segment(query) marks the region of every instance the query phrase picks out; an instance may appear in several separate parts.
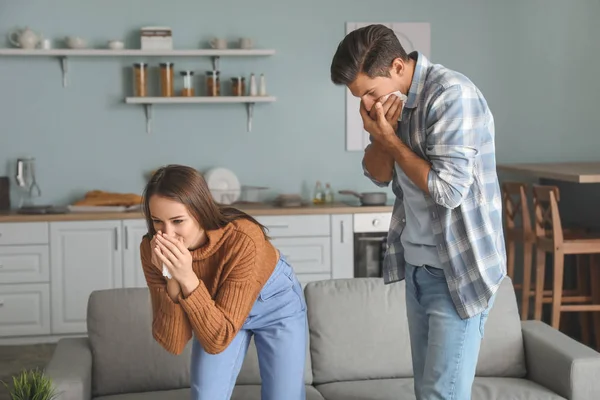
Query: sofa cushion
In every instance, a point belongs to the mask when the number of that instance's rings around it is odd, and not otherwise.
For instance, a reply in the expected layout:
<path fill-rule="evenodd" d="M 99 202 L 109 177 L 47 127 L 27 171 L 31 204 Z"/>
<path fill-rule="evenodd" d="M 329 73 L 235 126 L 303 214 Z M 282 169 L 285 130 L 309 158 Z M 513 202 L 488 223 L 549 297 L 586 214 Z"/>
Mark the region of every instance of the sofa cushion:
<path fill-rule="evenodd" d="M 93 399 L 95 400 L 162 400 L 166 399 L 173 400 L 190 400 L 190 389 L 178 389 L 178 390 L 135 393 L 116 395 L 104 396 Z M 237 385 L 234 389 L 231 400 L 261 400 L 261 385 Z M 306 400 L 325 400 L 322 396 L 314 387 L 307 385 L 306 388 Z"/>
<path fill-rule="evenodd" d="M 398 379 L 379 379 L 359 381 L 336 382 L 316 386 L 317 390 L 321 393 L 326 400 L 415 400 L 413 378 L 400 378 Z"/>
<path fill-rule="evenodd" d="M 153 338 L 151 329 L 152 319 L 149 292 L 147 288 L 128 288 L 96 291 L 91 294 L 88 302 L 87 321 L 88 335 L 93 356 L 93 383 L 92 392 L 94 396 L 135 392 L 177 389 L 189 387 L 191 348 L 191 340 L 181 355 L 173 355 L 162 348 Z"/>
<path fill-rule="evenodd" d="M 149 292 L 147 288 L 127 288 L 96 291 L 91 294 L 88 304 L 88 334 L 93 356 L 93 392 L 95 396 L 121 393 L 176 389 L 189 387 L 189 379 L 192 341 L 190 341 L 181 355 L 172 355 L 161 347 L 154 339 L 151 331 L 152 319 Z M 255 345 L 252 340 L 237 381 L 242 384 L 261 384 Z M 305 383 L 312 384 L 312 372 L 309 349 L 307 347 L 307 360 L 305 366 Z"/>
<path fill-rule="evenodd" d="M 474 382 L 472 394 L 472 399 L 501 400 L 565 400 L 563 397 L 559 396 L 546 388 L 526 379 L 510 378 L 495 378 L 477 377 Z"/>
<path fill-rule="evenodd" d="M 356 278 L 310 282 L 305 286 L 305 296 L 307 302 L 313 372 L 313 381 L 317 384 L 341 381 L 412 377 L 412 363 L 410 353 L 409 335 L 406 317 L 404 282 L 385 286 L 382 279 L 372 278 Z"/>
<path fill-rule="evenodd" d="M 316 386 L 317 390 L 321 393 L 326 400 L 392 400 L 415 399 L 413 379 L 408 378 L 402 379 L 392 379 L 361 381 L 354 381 L 330 383 Z M 472 400 L 566 400 L 547 389 L 528 380 L 513 378 L 475 378 L 472 394 Z"/>
<path fill-rule="evenodd" d="M 508 277 L 503 280 L 498 291 L 487 321 L 484 328 L 484 336 L 481 346 L 476 373 L 477 376 L 523 378 L 526 374 L 525 356 L 520 317 L 512 281 Z"/>
<path fill-rule="evenodd" d="M 316 384 L 350 380 L 413 377 L 405 302 L 405 281 L 385 285 L 380 278 L 356 278 L 310 282 L 305 289 L 307 303 L 311 345 L 311 359 L 313 367 L 313 379 Z M 512 282 L 507 278 L 502 283 L 486 324 L 477 370 L 477 376 L 512 377 L 520 378 L 525 375 L 525 358 L 518 310 Z"/>

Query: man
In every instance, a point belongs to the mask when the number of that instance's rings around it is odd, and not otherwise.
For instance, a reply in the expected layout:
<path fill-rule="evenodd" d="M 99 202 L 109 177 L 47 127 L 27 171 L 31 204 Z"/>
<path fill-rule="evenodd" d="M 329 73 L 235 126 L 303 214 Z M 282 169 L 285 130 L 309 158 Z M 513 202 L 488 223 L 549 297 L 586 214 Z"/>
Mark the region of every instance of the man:
<path fill-rule="evenodd" d="M 506 274 L 506 258 L 502 224 L 501 197 L 495 162 L 494 121 L 485 99 L 476 86 L 462 74 L 432 63 L 419 51 L 407 55 L 393 31 L 382 25 L 371 25 L 349 33 L 339 45 L 331 64 L 331 78 L 334 84 L 347 86 L 353 95 L 361 99 L 360 111 L 366 131 L 370 133 L 371 142 L 364 151 L 363 166 L 366 176 L 379 186 L 388 186 L 390 182 L 396 196 L 384 263 L 384 282 L 389 283 L 406 279 L 406 301 L 417 399 L 431 400 L 470 399 L 484 325 L 498 288 Z M 395 95 L 385 96 L 398 90 L 408 97 L 404 103 Z"/>

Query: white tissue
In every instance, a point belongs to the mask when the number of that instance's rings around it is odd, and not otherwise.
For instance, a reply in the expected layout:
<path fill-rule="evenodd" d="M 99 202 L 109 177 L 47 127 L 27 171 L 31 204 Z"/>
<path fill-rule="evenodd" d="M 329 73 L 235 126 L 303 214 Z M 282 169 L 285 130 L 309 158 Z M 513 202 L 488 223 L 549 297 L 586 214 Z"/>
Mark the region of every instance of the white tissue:
<path fill-rule="evenodd" d="M 163 267 L 162 272 L 163 276 L 164 276 L 168 279 L 172 279 L 172 277 L 168 269 L 164 263 L 163 262 Z"/>
<path fill-rule="evenodd" d="M 407 100 L 408 99 L 406 95 L 405 95 L 399 91 L 395 91 L 395 92 L 390 93 L 381 97 L 378 101 L 382 104 L 392 95 L 395 95 L 401 99 L 402 103 L 401 107 L 403 108 Z M 398 121 L 402 121 L 402 111 L 401 111 L 399 116 Z"/>

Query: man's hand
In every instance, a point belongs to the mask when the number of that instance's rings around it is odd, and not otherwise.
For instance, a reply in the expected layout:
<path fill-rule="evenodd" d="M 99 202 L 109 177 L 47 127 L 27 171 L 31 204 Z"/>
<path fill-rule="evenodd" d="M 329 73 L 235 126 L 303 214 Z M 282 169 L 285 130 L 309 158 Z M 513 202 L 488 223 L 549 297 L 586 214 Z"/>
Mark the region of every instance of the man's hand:
<path fill-rule="evenodd" d="M 395 131 L 397 131 L 398 124 L 398 120 L 402 111 L 403 107 L 403 101 L 397 96 L 392 94 L 382 103 L 383 107 L 383 110 L 387 120 Z M 376 107 L 374 105 L 369 112 L 369 116 L 374 120 L 378 119 L 377 118 Z"/>
<path fill-rule="evenodd" d="M 401 100 L 396 96 L 389 96 L 388 101 L 393 97 L 395 98 L 392 106 L 390 106 L 386 113 L 382 104 L 378 102 L 373 106 L 371 112 L 374 110 L 376 115 L 375 119 L 371 118 L 371 117 L 361 101 L 360 112 L 363 121 L 364 129 L 369 132 L 374 140 L 381 143 L 386 149 L 391 149 L 400 141 L 392 124 L 388 120 L 388 116 L 393 121 L 395 117 L 397 127 L 397 120 L 401 107 Z"/>

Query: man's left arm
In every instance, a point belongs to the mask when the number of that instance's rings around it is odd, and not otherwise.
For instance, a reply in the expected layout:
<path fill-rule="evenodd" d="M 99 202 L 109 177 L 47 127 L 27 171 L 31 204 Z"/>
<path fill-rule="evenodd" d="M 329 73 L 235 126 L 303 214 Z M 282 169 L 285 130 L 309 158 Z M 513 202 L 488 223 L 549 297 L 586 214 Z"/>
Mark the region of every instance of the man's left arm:
<path fill-rule="evenodd" d="M 487 109 L 483 100 L 474 89 L 456 85 L 445 90 L 432 102 L 429 112 L 427 132 L 426 154 L 430 161 L 424 160 L 417 155 L 401 141 L 395 141 L 389 150 L 393 155 L 395 160 L 410 179 L 439 205 L 451 209 L 459 206 L 467 195 L 470 187 L 473 182 L 474 164 L 482 134 L 482 130 L 488 129 Z"/>

